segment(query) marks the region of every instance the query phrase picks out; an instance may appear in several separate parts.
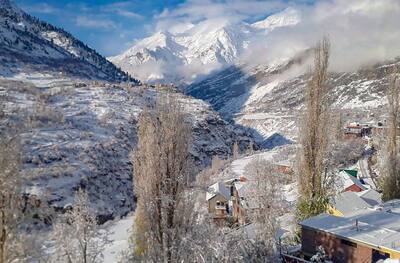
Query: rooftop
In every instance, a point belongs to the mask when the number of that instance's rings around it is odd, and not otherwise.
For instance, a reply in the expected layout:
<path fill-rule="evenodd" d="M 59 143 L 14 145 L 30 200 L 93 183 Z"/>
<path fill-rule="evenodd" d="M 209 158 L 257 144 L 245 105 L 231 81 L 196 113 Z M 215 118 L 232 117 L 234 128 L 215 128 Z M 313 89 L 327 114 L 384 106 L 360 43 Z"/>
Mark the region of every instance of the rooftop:
<path fill-rule="evenodd" d="M 209 187 L 207 192 L 206 195 L 206 199 L 207 201 L 219 194 L 226 198 L 228 201 L 230 198 L 230 191 L 225 185 L 223 182 L 217 182 Z"/>
<path fill-rule="evenodd" d="M 338 173 L 338 178 L 335 183 L 336 187 L 336 189 L 340 192 L 353 185 L 354 184 L 361 188 L 361 190 L 367 190 L 368 188 L 363 184 L 362 184 L 360 180 L 345 170 L 343 170 Z"/>
<path fill-rule="evenodd" d="M 366 244 L 375 247 L 382 247 L 399 252 L 400 252 L 400 215 L 389 211 L 370 209 L 365 209 L 362 211 L 358 211 L 353 214 L 346 217 L 338 217 L 327 214 L 323 214 L 307 219 L 300 223 L 300 225 L 317 230 L 326 232 L 352 241 Z M 355 225 L 358 220 L 358 227 Z"/>
<path fill-rule="evenodd" d="M 363 210 L 372 206 L 354 192 L 344 192 L 335 197 L 331 203 L 334 208 L 339 211 L 345 216 L 359 210 Z"/>

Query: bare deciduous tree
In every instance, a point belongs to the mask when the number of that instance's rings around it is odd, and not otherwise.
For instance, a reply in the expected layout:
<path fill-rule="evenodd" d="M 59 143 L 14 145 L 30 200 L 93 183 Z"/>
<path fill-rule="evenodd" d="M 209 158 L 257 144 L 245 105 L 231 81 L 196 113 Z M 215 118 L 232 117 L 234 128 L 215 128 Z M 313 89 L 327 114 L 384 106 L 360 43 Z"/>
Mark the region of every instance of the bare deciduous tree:
<path fill-rule="evenodd" d="M 12 114 L 19 114 L 18 109 L 11 111 L 6 106 L 7 96 L 0 96 L 0 263 L 17 262 L 31 262 L 43 259 L 42 251 L 37 237 L 33 236 L 35 231 L 31 227 L 33 224 L 40 225 L 44 217 L 34 199 L 28 195 L 23 193 L 24 176 L 21 170 L 22 164 L 21 125 L 11 122 L 9 116 Z"/>
<path fill-rule="evenodd" d="M 326 158 L 328 147 L 328 140 L 329 136 L 327 132 L 329 124 L 330 108 L 328 78 L 328 65 L 330 50 L 330 44 L 328 39 L 324 38 L 316 47 L 314 53 L 314 66 L 309 83 L 306 87 L 305 102 L 305 110 L 301 122 L 299 132 L 299 141 L 300 143 L 298 168 L 299 184 L 301 199 L 299 203 L 298 216 L 300 220 L 319 213 L 323 212 L 326 204 L 329 185 L 326 184 Z"/>
<path fill-rule="evenodd" d="M 134 190 L 138 200 L 137 205 L 140 212 L 140 218 L 136 218 L 135 231 L 138 237 L 145 237 L 140 240 L 136 240 L 141 247 L 140 251 L 143 258 L 148 261 L 159 262 L 179 262 L 181 237 L 187 226 L 187 214 L 191 209 L 186 200 L 188 180 L 190 172 L 190 165 L 189 144 L 191 137 L 191 128 L 185 121 L 186 117 L 179 102 L 171 94 L 158 100 L 154 108 L 144 110 L 139 118 L 138 129 L 138 146 L 133 158 L 134 168 Z"/>
<path fill-rule="evenodd" d="M 5 136 L 3 133 L 0 142 L 0 263 L 10 262 L 15 259 L 18 240 L 17 235 L 19 222 L 23 216 L 22 213 L 23 202 L 21 192 L 21 182 L 20 171 L 21 161 L 20 146 L 18 142 L 18 137 L 10 136 Z"/>
<path fill-rule="evenodd" d="M 232 159 L 234 160 L 238 159 L 239 155 L 239 146 L 237 141 L 235 141 L 234 145 L 233 143 L 232 152 Z"/>
<path fill-rule="evenodd" d="M 85 191 L 80 189 L 76 192 L 74 203 L 74 207 L 59 218 L 56 221 L 53 225 L 53 231 L 52 236 L 55 241 L 55 252 L 53 256 L 53 262 L 86 263 L 90 263 L 101 262 L 103 255 L 102 253 L 105 247 L 109 242 L 108 237 L 108 232 L 105 230 L 101 230 L 97 224 L 95 215 L 90 210 L 87 195 Z"/>
<path fill-rule="evenodd" d="M 381 171 L 382 173 L 382 180 L 383 199 L 388 200 L 400 198 L 400 174 L 399 149 L 397 140 L 399 128 L 400 108 L 400 79 L 397 66 L 389 76 L 389 83 L 387 92 L 388 108 L 388 119 L 386 147 L 382 148 L 383 152 L 379 153 L 382 159 Z"/>
<path fill-rule="evenodd" d="M 283 202 L 280 190 L 280 179 L 272 164 L 264 159 L 260 158 L 255 158 L 245 167 L 246 175 L 252 191 L 249 202 L 253 202 L 255 207 L 257 207 L 250 216 L 250 220 L 254 225 L 255 230 L 254 232 L 256 236 L 252 237 L 251 253 L 246 253 L 251 255 L 250 262 L 264 262 L 268 259 L 272 260 L 273 257 L 276 256 L 276 242 L 275 238 L 279 227 L 278 217 L 283 214 Z"/>

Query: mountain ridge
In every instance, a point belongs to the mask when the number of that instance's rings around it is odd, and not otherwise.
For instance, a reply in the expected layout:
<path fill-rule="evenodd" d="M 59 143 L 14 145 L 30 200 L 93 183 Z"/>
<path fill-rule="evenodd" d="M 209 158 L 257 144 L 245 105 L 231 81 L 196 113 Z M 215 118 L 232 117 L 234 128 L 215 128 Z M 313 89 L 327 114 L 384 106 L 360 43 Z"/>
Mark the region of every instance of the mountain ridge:
<path fill-rule="evenodd" d="M 244 22 L 232 23 L 221 22 L 216 24 L 214 22 L 204 21 L 195 25 L 191 24 L 176 32 L 164 31 L 160 31 L 150 36 L 139 41 L 129 49 L 117 56 L 107 58 L 112 62 L 139 78 L 149 82 L 162 82 L 166 83 L 177 81 L 179 82 L 175 84 L 189 84 L 196 80 L 199 76 L 206 75 L 213 71 L 234 63 L 248 51 L 249 45 L 259 37 L 263 37 L 271 31 L 283 27 L 288 27 L 297 24 L 301 18 L 299 11 L 292 8 L 288 8 L 279 13 L 270 16 L 265 19 L 252 24 Z"/>
<path fill-rule="evenodd" d="M 99 79 L 115 81 L 130 81 L 133 83 L 139 83 L 139 81 L 131 78 L 128 74 L 120 70 L 93 49 L 74 37 L 68 32 L 41 20 L 26 13 L 16 6 L 12 1 L 6 0 L 2 0 L 0 7 L 0 58 L 4 64 L 0 68 L 0 76 L 10 76 L 31 71 L 45 71 L 51 75 L 56 75 L 77 77 L 91 79 Z"/>

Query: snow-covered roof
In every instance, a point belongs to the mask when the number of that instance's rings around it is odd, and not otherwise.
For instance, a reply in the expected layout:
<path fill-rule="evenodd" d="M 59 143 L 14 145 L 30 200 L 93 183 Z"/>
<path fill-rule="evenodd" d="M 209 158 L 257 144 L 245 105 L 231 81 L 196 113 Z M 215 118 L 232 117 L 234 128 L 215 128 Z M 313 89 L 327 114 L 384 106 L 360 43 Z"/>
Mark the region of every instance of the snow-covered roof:
<path fill-rule="evenodd" d="M 206 195 L 206 199 L 207 201 L 219 194 L 226 198 L 228 201 L 230 198 L 230 191 L 225 185 L 223 182 L 217 182 L 209 187 L 207 192 Z"/>
<path fill-rule="evenodd" d="M 300 225 L 317 230 L 326 232 L 342 238 L 348 239 L 357 242 L 366 244 L 375 247 L 382 247 L 400 252 L 400 217 L 399 215 L 387 212 L 372 210 L 357 216 L 357 215 L 349 217 L 338 217 L 327 214 L 323 214 L 307 219 L 300 223 Z M 356 220 L 358 220 L 358 228 L 356 225 Z"/>
<path fill-rule="evenodd" d="M 234 185 L 238 193 L 242 207 L 246 209 L 255 209 L 259 208 L 259 205 L 257 199 L 257 195 L 256 190 L 255 181 L 248 181 L 250 180 L 242 182 L 242 181 L 235 182 Z"/>
<path fill-rule="evenodd" d="M 372 189 L 368 189 L 363 191 L 357 193 L 355 193 L 371 206 L 374 206 L 382 204 L 381 194 L 376 191 Z"/>
<path fill-rule="evenodd" d="M 363 190 L 367 190 L 367 187 L 361 183 L 361 181 L 355 177 L 343 170 L 338 173 L 338 176 L 336 182 L 336 189 L 340 192 L 351 186 L 355 184 Z"/>
<path fill-rule="evenodd" d="M 291 161 L 287 160 L 282 160 L 278 162 L 273 163 L 276 165 L 283 166 L 292 167 L 293 165 L 293 163 Z"/>
<path fill-rule="evenodd" d="M 331 203 L 331 205 L 336 208 L 335 209 L 339 211 L 345 216 L 353 212 L 364 209 L 372 206 L 364 200 L 354 192 L 344 192 L 335 197 Z"/>

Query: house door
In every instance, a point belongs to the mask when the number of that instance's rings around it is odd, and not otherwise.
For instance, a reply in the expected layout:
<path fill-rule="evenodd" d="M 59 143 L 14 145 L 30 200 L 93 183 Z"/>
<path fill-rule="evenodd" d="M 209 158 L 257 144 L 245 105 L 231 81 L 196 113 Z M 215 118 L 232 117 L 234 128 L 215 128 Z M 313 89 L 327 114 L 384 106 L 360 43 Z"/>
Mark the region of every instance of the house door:
<path fill-rule="evenodd" d="M 386 253 L 376 250 L 373 249 L 372 252 L 372 262 L 374 262 L 374 263 L 380 260 L 390 259 L 388 258 L 390 258 L 390 254 Z"/>

